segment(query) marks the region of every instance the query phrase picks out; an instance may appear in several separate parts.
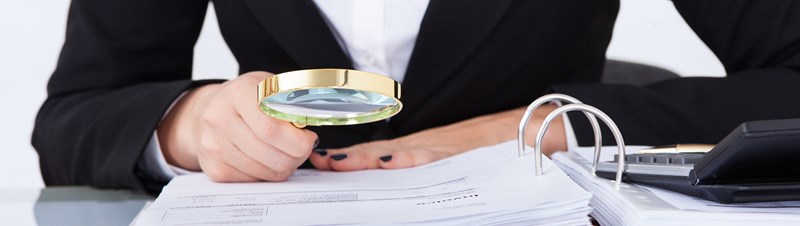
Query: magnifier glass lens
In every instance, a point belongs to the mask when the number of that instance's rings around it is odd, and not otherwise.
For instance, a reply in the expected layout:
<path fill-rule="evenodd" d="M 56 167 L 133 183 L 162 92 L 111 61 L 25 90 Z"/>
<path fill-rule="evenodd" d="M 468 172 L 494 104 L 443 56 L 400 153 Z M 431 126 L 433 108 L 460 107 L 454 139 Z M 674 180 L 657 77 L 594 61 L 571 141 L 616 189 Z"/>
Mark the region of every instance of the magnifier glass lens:
<path fill-rule="evenodd" d="M 289 114 L 314 117 L 354 117 L 359 115 L 368 114 L 381 111 L 386 108 L 397 104 L 392 98 L 379 94 L 370 92 L 346 89 L 334 88 L 313 88 L 311 89 L 299 90 L 277 94 L 266 98 L 264 104 L 273 109 L 279 111 Z"/>
<path fill-rule="evenodd" d="M 268 111 L 273 116 L 298 122 L 305 121 L 312 124 L 327 125 L 343 125 L 367 122 L 386 117 L 387 113 L 392 114 L 399 110 L 398 104 L 394 99 L 384 95 L 372 92 L 339 88 L 310 88 L 279 93 L 265 98 L 262 102 L 262 106 L 266 107 Z"/>

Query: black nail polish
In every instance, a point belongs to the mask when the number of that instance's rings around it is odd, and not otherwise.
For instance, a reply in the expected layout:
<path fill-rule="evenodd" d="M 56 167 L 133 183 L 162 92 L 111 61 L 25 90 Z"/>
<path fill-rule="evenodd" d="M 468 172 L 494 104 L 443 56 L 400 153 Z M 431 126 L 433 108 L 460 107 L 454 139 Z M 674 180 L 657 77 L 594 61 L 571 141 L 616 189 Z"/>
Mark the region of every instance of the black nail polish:
<path fill-rule="evenodd" d="M 315 152 L 321 156 L 323 156 L 323 157 L 327 155 L 328 153 L 326 149 L 314 149 L 314 153 Z"/>
<path fill-rule="evenodd" d="M 312 146 L 312 150 L 315 150 L 318 146 L 320 142 L 319 138 L 317 138 L 314 143 L 313 148 Z"/>
<path fill-rule="evenodd" d="M 346 158 L 347 158 L 347 154 L 335 154 L 330 156 L 333 160 L 338 161 L 342 160 Z"/>
<path fill-rule="evenodd" d="M 388 162 L 392 160 L 393 156 L 391 155 L 386 155 L 379 158 L 379 159 L 384 162 Z"/>

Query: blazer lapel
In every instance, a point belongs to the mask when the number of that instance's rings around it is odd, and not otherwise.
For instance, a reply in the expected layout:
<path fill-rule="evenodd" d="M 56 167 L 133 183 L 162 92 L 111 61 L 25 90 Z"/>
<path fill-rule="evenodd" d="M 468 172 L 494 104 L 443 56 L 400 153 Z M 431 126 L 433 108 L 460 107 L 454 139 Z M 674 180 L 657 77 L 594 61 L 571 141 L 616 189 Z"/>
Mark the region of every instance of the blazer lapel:
<path fill-rule="evenodd" d="M 301 68 L 352 68 L 351 61 L 344 53 L 314 3 L 309 0 L 283 0 L 277 1 L 255 0 L 243 0 L 260 23 L 268 30 L 273 37 L 286 51 Z"/>
<path fill-rule="evenodd" d="M 432 0 L 424 16 L 403 84 L 403 95 L 402 100 L 405 106 L 402 112 L 393 118 L 392 123 L 402 123 L 404 118 L 423 105 L 428 96 L 435 92 L 446 81 L 455 74 L 458 69 L 476 49 L 491 32 L 510 4 L 512 0 L 495 0 L 491 1 L 479 0 L 455 0 L 451 1 L 437 0 Z"/>
<path fill-rule="evenodd" d="M 491 1 L 479 0 L 431 0 L 424 16 L 403 84 L 403 96 L 404 110 L 390 121 L 394 125 L 403 123 L 403 119 L 423 105 L 425 100 L 450 78 L 491 32 L 513 0 L 495 0 Z M 302 68 L 322 68 L 327 67 L 352 68 L 352 63 L 342 50 L 313 2 L 309 0 L 283 0 L 279 1 L 253 0 L 244 0 L 259 21 Z"/>

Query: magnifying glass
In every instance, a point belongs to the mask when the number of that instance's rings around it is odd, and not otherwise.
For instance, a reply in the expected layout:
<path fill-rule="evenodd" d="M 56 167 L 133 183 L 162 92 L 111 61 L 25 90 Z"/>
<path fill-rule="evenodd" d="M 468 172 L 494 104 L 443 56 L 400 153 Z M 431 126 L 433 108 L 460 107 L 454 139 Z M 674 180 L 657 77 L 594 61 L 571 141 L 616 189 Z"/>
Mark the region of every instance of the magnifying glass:
<path fill-rule="evenodd" d="M 291 122 L 297 127 L 302 128 L 308 125 L 316 126 L 329 125 L 351 125 L 379 121 L 395 115 L 402 109 L 402 104 L 399 99 L 401 91 L 400 84 L 389 77 L 372 73 L 347 69 L 311 69 L 283 73 L 272 76 L 261 82 L 258 87 L 258 93 L 259 109 L 264 113 L 275 118 Z"/>

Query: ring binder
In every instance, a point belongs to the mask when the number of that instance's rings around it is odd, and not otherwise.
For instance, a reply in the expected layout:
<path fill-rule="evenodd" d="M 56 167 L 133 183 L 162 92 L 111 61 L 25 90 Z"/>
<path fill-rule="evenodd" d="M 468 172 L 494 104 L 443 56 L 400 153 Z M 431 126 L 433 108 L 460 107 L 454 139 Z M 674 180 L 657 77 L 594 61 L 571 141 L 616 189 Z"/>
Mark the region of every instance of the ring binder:
<path fill-rule="evenodd" d="M 549 94 L 541 97 L 535 100 L 529 106 L 521 120 L 518 132 L 518 142 L 519 154 L 524 156 L 524 130 L 531 115 L 532 111 L 542 104 L 555 100 L 564 100 L 572 103 L 558 107 L 546 116 L 537 134 L 534 150 L 535 168 L 535 175 L 539 176 L 543 174 L 542 165 L 542 156 L 541 145 L 544 135 L 553 119 L 562 114 L 573 111 L 580 111 L 586 114 L 592 125 L 595 136 L 595 154 L 593 158 L 593 168 L 595 168 L 599 160 L 600 148 L 602 146 L 599 125 L 595 119 L 599 117 L 610 129 L 615 139 L 618 149 L 618 160 L 615 182 L 618 186 L 621 182 L 625 167 L 624 158 L 626 153 L 624 140 L 617 126 L 609 116 L 597 108 L 582 103 L 576 99 L 567 95 L 559 94 Z"/>
<path fill-rule="evenodd" d="M 533 101 L 527 108 L 519 125 L 518 134 L 518 156 L 525 156 L 524 150 L 525 144 L 524 140 L 525 134 L 525 128 L 533 111 L 545 103 L 558 101 L 570 103 L 582 103 L 582 102 L 571 96 L 563 94 L 553 93 L 555 94 L 548 94 L 540 97 Z M 593 129 L 595 138 L 595 160 L 592 166 L 594 171 L 599 160 L 600 149 L 602 145 L 602 134 L 598 123 L 593 114 L 585 113 Z"/>

